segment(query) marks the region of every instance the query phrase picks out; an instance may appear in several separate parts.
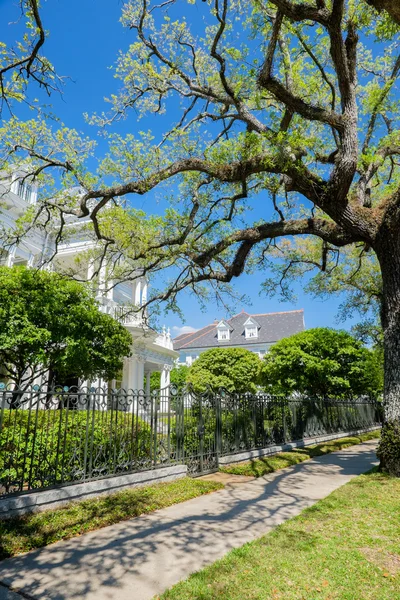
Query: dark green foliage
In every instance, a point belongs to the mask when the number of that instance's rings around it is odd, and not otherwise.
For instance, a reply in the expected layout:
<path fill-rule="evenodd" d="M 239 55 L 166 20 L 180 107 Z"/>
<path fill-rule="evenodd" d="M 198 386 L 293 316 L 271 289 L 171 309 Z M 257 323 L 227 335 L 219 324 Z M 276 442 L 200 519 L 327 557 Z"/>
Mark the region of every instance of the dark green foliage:
<path fill-rule="evenodd" d="M 176 387 L 179 392 L 181 392 L 185 385 L 186 385 L 189 371 L 189 367 L 185 365 L 180 365 L 173 368 L 170 374 L 170 382 Z"/>
<path fill-rule="evenodd" d="M 383 370 L 380 354 L 365 347 L 348 333 L 327 328 L 315 328 L 294 335 L 280 341 L 273 346 L 265 357 L 265 363 L 262 373 L 263 382 L 267 389 L 275 393 L 289 394 L 295 392 L 318 398 L 334 397 L 339 398 L 349 398 L 367 395 L 376 396 L 382 392 Z"/>
<path fill-rule="evenodd" d="M 122 366 L 122 358 L 130 354 L 131 336 L 125 328 L 110 316 L 101 312 L 89 288 L 77 282 L 69 280 L 53 273 L 20 267 L 0 267 L 0 363 L 5 370 L 6 378 L 20 384 L 26 385 L 49 369 L 56 371 L 60 379 L 69 375 L 87 379 L 97 377 L 111 379 L 117 376 Z"/>
<path fill-rule="evenodd" d="M 380 466 L 381 470 L 388 473 L 393 476 L 400 477 L 400 420 L 392 420 L 394 421 L 387 422 L 383 425 L 380 443 L 378 448 L 377 455 L 381 462 Z"/>
<path fill-rule="evenodd" d="M 11 492 L 14 484 L 22 481 L 23 488 L 29 483 L 32 488 L 46 487 L 57 483 L 80 480 L 84 478 L 100 476 L 115 472 L 122 472 L 138 468 L 145 461 L 151 466 L 153 439 L 150 426 L 130 413 L 119 411 L 70 410 L 66 409 L 31 410 L 4 410 L 2 426 L 0 432 L 0 486 Z"/>
<path fill-rule="evenodd" d="M 187 380 L 193 387 L 196 392 L 204 392 L 210 385 L 213 389 L 224 388 L 230 392 L 243 393 L 249 392 L 253 393 L 257 391 L 262 363 L 257 354 L 248 350 L 240 348 L 216 348 L 203 352 L 190 368 L 188 373 Z"/>

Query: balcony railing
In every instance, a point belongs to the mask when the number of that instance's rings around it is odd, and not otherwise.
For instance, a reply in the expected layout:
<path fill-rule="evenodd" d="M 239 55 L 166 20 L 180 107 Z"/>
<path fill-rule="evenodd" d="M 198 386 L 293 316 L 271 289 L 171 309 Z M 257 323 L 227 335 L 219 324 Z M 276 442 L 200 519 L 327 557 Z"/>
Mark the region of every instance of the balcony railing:
<path fill-rule="evenodd" d="M 128 327 L 133 327 L 147 329 L 148 331 L 149 328 L 143 315 L 143 310 L 137 310 L 137 307 L 133 305 L 121 305 L 113 301 L 106 298 L 101 298 L 100 301 L 102 311 L 110 315 L 122 324 Z M 161 332 L 156 337 L 154 341 L 156 345 L 172 350 L 174 349 L 169 327 L 168 329 L 164 326 Z"/>
<path fill-rule="evenodd" d="M 132 306 L 125 306 L 117 305 L 112 308 L 111 315 L 118 321 L 122 324 L 127 326 L 138 327 L 147 327 L 143 318 L 143 311 L 141 310 L 137 311 L 136 307 Z"/>

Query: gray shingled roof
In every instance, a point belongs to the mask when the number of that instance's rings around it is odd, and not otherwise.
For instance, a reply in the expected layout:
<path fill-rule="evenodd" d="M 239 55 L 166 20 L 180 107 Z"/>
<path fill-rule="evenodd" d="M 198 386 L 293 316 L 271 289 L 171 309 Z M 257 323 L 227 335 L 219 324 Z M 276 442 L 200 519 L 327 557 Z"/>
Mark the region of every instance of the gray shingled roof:
<path fill-rule="evenodd" d="M 225 341 L 218 341 L 217 330 L 219 320 L 195 332 L 181 335 L 173 340 L 174 350 L 210 347 L 237 346 L 249 346 L 262 343 L 273 343 L 283 338 L 287 337 L 304 330 L 304 310 L 297 310 L 293 311 L 251 315 L 245 312 L 240 313 L 225 321 L 231 327 L 230 339 Z M 258 338 L 246 339 L 244 324 L 249 317 L 254 318 L 259 325 Z"/>

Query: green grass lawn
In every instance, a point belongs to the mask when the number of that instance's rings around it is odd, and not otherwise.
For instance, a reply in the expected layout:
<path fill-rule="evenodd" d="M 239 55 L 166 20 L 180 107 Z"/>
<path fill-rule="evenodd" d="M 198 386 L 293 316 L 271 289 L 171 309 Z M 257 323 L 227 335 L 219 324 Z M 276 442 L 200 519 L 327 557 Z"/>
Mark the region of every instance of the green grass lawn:
<path fill-rule="evenodd" d="M 272 533 L 231 552 L 227 556 L 175 586 L 161 596 L 162 600 L 286 600 L 400 600 L 400 480 L 376 472 L 356 478 L 297 517 L 276 528 Z"/>
<path fill-rule="evenodd" d="M 62 540 L 78 536 L 86 532 L 104 527 L 109 525 L 185 501 L 223 488 L 221 483 L 188 478 L 171 482 L 133 489 L 129 489 L 110 495 L 90 499 L 77 503 L 72 503 L 64 507 L 8 520 L 0 521 L 0 559 L 12 556 Z"/>
<path fill-rule="evenodd" d="M 380 437 L 380 430 L 376 430 L 356 437 L 348 437 L 303 448 L 295 449 L 291 451 L 278 453 L 272 456 L 259 458 L 259 459 L 219 468 L 223 472 L 233 474 L 259 477 L 286 467 L 294 465 L 313 458 L 334 452 L 371 439 L 376 439 Z"/>

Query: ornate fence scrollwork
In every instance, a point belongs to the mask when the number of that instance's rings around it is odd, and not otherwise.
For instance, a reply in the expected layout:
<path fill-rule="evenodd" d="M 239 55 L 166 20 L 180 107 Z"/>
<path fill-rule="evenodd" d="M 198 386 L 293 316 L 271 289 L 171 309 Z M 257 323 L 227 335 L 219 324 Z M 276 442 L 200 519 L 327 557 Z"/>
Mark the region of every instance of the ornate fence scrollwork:
<path fill-rule="evenodd" d="M 174 385 L 146 394 L 144 390 L 128 390 L 107 388 L 57 386 L 51 389 L 35 386 L 18 389 L 11 385 L 0 384 L 0 496 L 68 483 L 79 482 L 126 473 L 146 470 L 177 463 L 187 463 L 189 473 L 198 474 L 218 469 L 218 457 L 240 452 L 329 433 L 343 432 L 375 426 L 381 422 L 380 404 L 368 398 L 348 400 L 276 397 L 265 394 L 237 394 L 221 388 L 215 392 L 209 387 L 199 394 L 190 386 L 180 388 Z"/>

